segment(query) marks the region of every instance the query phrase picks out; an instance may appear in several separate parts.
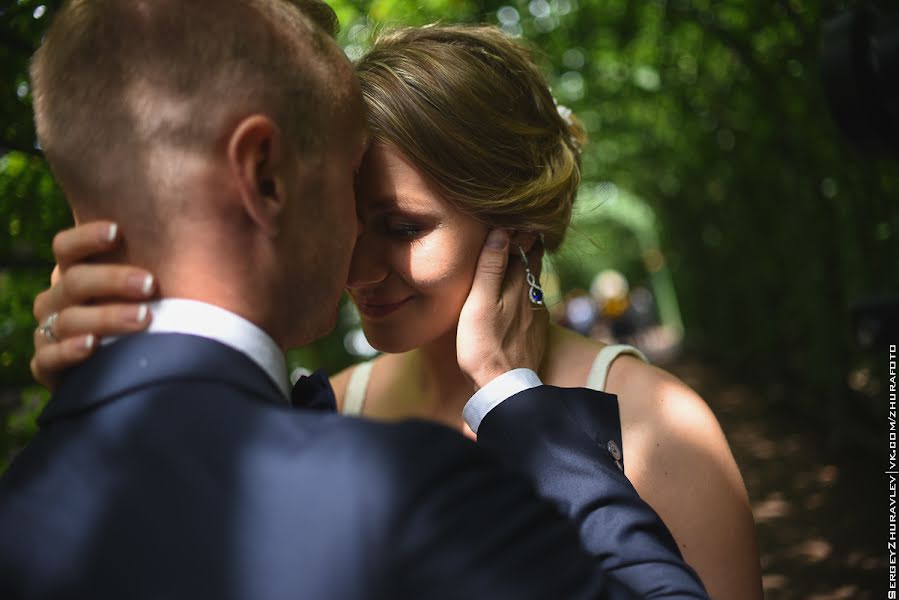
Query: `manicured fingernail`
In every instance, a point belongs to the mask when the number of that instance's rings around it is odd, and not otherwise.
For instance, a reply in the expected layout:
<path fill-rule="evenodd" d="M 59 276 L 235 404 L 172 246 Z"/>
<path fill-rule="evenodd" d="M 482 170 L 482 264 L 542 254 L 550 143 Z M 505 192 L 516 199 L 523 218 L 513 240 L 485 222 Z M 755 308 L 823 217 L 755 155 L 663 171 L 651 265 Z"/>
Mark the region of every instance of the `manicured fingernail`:
<path fill-rule="evenodd" d="M 146 319 L 148 315 L 148 306 L 145 304 L 141 304 L 138 309 L 136 320 L 139 323 L 143 323 Z"/>
<path fill-rule="evenodd" d="M 111 242 L 115 240 L 117 235 L 118 228 L 117 224 L 114 223 L 109 226 L 107 233 L 107 241 Z"/>
<path fill-rule="evenodd" d="M 499 250 L 505 249 L 508 243 L 508 234 L 503 230 L 498 229 L 490 232 L 487 238 L 486 245 L 489 248 Z"/>
<path fill-rule="evenodd" d="M 94 334 L 89 334 L 84 337 L 83 346 L 85 350 L 91 350 L 94 345 L 96 340 Z"/>
<path fill-rule="evenodd" d="M 154 280 L 153 275 L 130 275 L 127 280 L 128 285 L 140 293 L 145 296 L 149 295 L 153 288 Z"/>

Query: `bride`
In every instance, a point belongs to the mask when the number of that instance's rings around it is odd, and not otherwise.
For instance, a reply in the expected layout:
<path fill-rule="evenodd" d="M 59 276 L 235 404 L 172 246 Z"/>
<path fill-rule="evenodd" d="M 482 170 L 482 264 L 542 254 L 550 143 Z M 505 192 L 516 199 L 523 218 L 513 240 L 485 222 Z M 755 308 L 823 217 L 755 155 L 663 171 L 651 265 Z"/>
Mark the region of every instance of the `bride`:
<path fill-rule="evenodd" d="M 538 276 L 542 252 L 557 250 L 565 235 L 579 183 L 583 131 L 569 110 L 558 106 L 527 50 L 494 27 L 433 26 L 393 30 L 380 36 L 355 66 L 369 112 L 371 145 L 356 182 L 360 228 L 347 289 L 360 314 L 366 339 L 383 353 L 372 361 L 343 370 L 331 379 L 341 412 L 379 420 L 420 418 L 439 422 L 467 434 L 461 414 L 472 389 L 455 362 L 455 326 L 470 288 L 478 253 L 490 228 L 499 227 L 512 232 L 512 261 Z M 607 408 L 611 427 L 620 433 L 608 447 L 642 497 L 657 511 L 672 532 L 687 562 L 697 571 L 713 598 L 761 599 L 760 570 L 753 521 L 744 484 L 718 422 L 702 398 L 678 379 L 654 366 L 634 347 L 604 345 L 548 323 L 545 327 L 546 354 L 538 374 L 544 383 L 567 387 L 590 387 L 617 395 L 619 406 Z M 150 320 L 140 305 L 107 304 L 83 306 L 88 298 L 136 298 L 153 292 L 145 273 L 132 268 L 112 265 L 83 265 L 66 271 L 34 304 L 40 320 L 57 311 L 56 335 L 67 338 L 57 345 L 40 338 L 32 370 L 48 386 L 67 368 L 87 358 L 93 337 L 139 330 Z M 96 236 L 97 226 L 85 225 L 59 235 L 54 246 L 62 267 L 108 250 L 113 242 Z M 540 288 L 533 288 L 534 310 L 540 310 Z"/>

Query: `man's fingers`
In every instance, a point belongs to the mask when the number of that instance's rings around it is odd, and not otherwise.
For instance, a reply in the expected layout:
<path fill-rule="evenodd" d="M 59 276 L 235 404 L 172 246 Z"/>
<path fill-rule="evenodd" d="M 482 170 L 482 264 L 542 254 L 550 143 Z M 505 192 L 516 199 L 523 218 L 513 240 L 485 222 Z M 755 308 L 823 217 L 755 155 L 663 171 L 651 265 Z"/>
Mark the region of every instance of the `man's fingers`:
<path fill-rule="evenodd" d="M 519 305 L 520 299 L 527 296 L 526 270 L 520 254 L 516 247 L 514 253 L 510 257 L 511 263 L 508 267 L 503 288 L 501 292 L 502 297 L 508 301 L 513 301 Z"/>
<path fill-rule="evenodd" d="M 116 224 L 109 221 L 97 221 L 78 226 L 58 233 L 53 239 L 53 251 L 59 266 L 63 271 L 73 264 L 108 251 L 118 243 L 118 228 Z"/>
<path fill-rule="evenodd" d="M 61 342 L 50 344 L 37 350 L 30 364 L 31 373 L 37 381 L 51 390 L 55 389 L 59 378 L 65 370 L 82 362 L 90 356 L 96 347 L 96 337 L 89 334 L 68 339 Z"/>
<path fill-rule="evenodd" d="M 497 300 L 501 298 L 504 278 L 508 261 L 509 235 L 503 230 L 493 230 L 488 235 L 479 258 L 470 295 Z"/>
<path fill-rule="evenodd" d="M 544 250 L 542 244 L 535 244 L 528 254 L 528 259 L 531 270 L 538 282 L 542 273 Z"/>

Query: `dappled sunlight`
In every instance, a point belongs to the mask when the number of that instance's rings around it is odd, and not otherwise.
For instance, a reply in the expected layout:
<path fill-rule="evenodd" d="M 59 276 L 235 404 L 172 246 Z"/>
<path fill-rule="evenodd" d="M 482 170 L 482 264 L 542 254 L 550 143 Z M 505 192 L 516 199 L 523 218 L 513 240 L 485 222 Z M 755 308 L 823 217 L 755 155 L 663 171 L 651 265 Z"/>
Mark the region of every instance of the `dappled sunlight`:
<path fill-rule="evenodd" d="M 819 593 L 813 594 L 807 597 L 807 600 L 846 600 L 852 598 L 858 598 L 857 594 L 860 590 L 858 586 L 852 585 L 844 585 L 830 592 Z"/>
<path fill-rule="evenodd" d="M 804 560 L 811 564 L 820 562 L 831 556 L 832 550 L 832 545 L 828 542 L 822 539 L 810 539 L 802 542 L 790 549 L 790 555 Z"/>
<path fill-rule="evenodd" d="M 833 465 L 828 465 L 820 468 L 817 474 L 817 478 L 818 482 L 824 485 L 830 485 L 836 482 L 839 471 L 837 467 Z"/>
<path fill-rule="evenodd" d="M 804 504 L 804 508 L 808 510 L 814 510 L 819 508 L 823 505 L 824 501 L 824 495 L 820 493 L 814 493 L 808 497 Z"/>
<path fill-rule="evenodd" d="M 781 574 L 770 573 L 763 575 L 762 580 L 763 588 L 766 592 L 778 590 L 784 590 L 788 588 L 789 581 L 787 577 Z"/>
<path fill-rule="evenodd" d="M 718 416 L 744 477 L 756 523 L 766 600 L 860 600 L 880 598 L 874 593 L 886 578 L 886 554 L 883 550 L 876 512 L 867 508 L 874 504 L 869 485 L 865 484 L 864 459 L 851 454 L 832 453 L 820 432 L 804 426 L 796 419 L 764 411 L 763 396 L 747 387 L 730 383 L 719 373 L 694 360 L 682 359 L 667 367 L 698 391 Z"/>
<path fill-rule="evenodd" d="M 753 506 L 753 513 L 757 523 L 763 523 L 767 521 L 784 517 L 790 514 L 791 510 L 791 505 L 785 501 L 779 492 L 775 492 L 763 501 Z"/>
<path fill-rule="evenodd" d="M 773 441 L 762 439 L 758 439 L 751 445 L 751 450 L 756 458 L 766 460 L 774 458 L 776 455 L 776 445 Z"/>
<path fill-rule="evenodd" d="M 868 555 L 862 552 L 855 551 L 848 554 L 846 560 L 846 564 L 851 567 L 856 567 L 868 570 L 880 568 L 882 566 L 880 558 Z"/>

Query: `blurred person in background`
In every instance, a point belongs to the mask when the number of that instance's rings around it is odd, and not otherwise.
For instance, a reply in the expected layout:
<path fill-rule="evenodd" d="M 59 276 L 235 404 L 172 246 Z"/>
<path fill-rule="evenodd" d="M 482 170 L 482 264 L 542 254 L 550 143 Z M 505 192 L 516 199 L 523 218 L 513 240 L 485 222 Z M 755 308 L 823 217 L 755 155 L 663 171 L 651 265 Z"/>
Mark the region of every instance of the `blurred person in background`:
<path fill-rule="evenodd" d="M 591 286 L 591 296 L 597 305 L 602 320 L 609 326 L 611 334 L 616 341 L 628 342 L 633 343 L 632 337 L 637 331 L 638 326 L 635 320 L 629 292 L 630 287 L 625 276 L 615 269 L 607 269 L 598 273 Z"/>
<path fill-rule="evenodd" d="M 564 298 L 564 310 L 562 318 L 559 322 L 563 326 L 576 332 L 583 336 L 591 336 L 597 323 L 598 313 L 597 306 L 589 294 L 582 290 L 578 289 L 574 289 L 567 293 Z"/>

